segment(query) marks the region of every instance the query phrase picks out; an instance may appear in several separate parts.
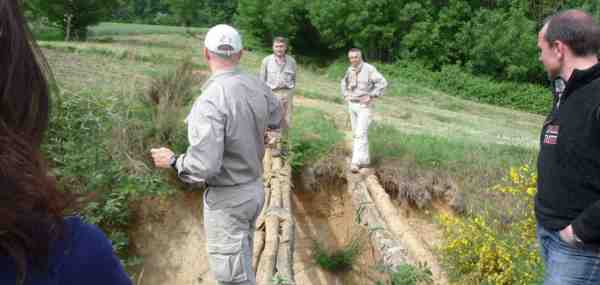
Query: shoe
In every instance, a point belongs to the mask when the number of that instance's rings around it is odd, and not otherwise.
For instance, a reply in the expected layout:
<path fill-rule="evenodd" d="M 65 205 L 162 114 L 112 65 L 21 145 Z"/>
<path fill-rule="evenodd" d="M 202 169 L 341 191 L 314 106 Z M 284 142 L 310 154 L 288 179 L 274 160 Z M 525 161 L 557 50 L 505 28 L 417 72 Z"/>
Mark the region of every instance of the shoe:
<path fill-rule="evenodd" d="M 358 165 L 354 164 L 353 163 L 350 167 L 351 172 L 354 173 L 358 173 L 360 171 L 360 167 Z"/>

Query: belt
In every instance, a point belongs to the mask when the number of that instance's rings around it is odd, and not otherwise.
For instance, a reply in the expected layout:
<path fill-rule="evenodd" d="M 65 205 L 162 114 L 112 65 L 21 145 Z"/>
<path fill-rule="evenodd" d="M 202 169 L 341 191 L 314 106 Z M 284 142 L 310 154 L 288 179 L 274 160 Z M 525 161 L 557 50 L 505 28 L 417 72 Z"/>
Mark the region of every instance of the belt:
<path fill-rule="evenodd" d="M 293 88 L 283 87 L 280 87 L 272 89 L 272 91 L 288 90 L 290 90 Z"/>

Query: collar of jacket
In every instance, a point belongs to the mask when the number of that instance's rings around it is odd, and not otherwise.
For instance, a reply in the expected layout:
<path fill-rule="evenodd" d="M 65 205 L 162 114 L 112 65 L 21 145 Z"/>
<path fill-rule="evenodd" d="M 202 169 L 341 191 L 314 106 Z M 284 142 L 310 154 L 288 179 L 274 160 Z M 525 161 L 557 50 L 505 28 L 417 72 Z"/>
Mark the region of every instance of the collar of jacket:
<path fill-rule="evenodd" d="M 357 67 L 351 66 L 350 69 L 351 71 L 355 71 L 356 73 L 360 73 L 360 71 L 361 71 L 364 64 L 364 62 L 361 62 Z"/>
<path fill-rule="evenodd" d="M 581 87 L 586 85 L 592 81 L 596 79 L 600 78 L 600 63 L 598 63 L 587 69 L 583 70 L 575 69 L 572 74 L 570 78 L 566 83 L 566 86 L 563 95 L 565 98 Z"/>
<path fill-rule="evenodd" d="M 201 88 L 203 90 L 213 81 L 217 78 L 223 76 L 232 74 L 236 74 L 240 72 L 240 70 L 239 66 L 235 66 L 235 67 L 220 70 L 213 73 L 209 78 L 203 85 Z"/>

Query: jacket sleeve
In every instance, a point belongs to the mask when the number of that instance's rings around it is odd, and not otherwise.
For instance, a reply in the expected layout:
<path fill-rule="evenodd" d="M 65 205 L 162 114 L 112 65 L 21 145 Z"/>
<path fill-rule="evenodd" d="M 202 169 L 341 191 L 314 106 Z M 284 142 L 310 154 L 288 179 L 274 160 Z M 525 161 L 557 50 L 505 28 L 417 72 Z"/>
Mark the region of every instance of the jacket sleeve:
<path fill-rule="evenodd" d="M 74 241 L 71 255 L 71 259 L 68 264 L 63 265 L 66 271 L 65 274 L 61 274 L 61 279 L 59 283 L 65 285 L 75 285 L 79 284 L 98 285 L 112 284 L 117 285 L 131 285 L 132 283 L 128 275 L 125 271 L 119 259 L 115 254 L 111 242 L 101 230 L 97 226 L 83 223 L 78 227 L 77 237 Z"/>
<path fill-rule="evenodd" d="M 378 72 L 374 67 L 372 72 L 371 72 L 369 80 L 373 83 L 373 87 L 369 95 L 373 97 L 379 97 L 383 95 L 384 91 L 388 84 L 387 80 L 384 78 L 382 74 Z"/>
<path fill-rule="evenodd" d="M 191 184 L 200 183 L 218 174 L 221 168 L 223 161 L 226 115 L 221 112 L 222 108 L 219 108 L 224 98 L 222 87 L 217 84 L 211 84 L 196 101 L 193 106 L 187 119 L 188 129 L 188 139 L 190 144 L 186 152 L 178 157 L 176 164 L 179 178 L 184 182 Z"/>
<path fill-rule="evenodd" d="M 587 242 L 600 243 L 600 201 L 596 201 L 582 212 L 571 224 L 575 233 L 584 243 Z M 600 131 L 600 107 L 596 107 L 595 119 L 596 129 Z"/>
<path fill-rule="evenodd" d="M 600 201 L 597 201 L 587 208 L 571 223 L 573 230 L 577 236 L 585 243 L 591 242 L 594 243 L 600 243 Z"/>

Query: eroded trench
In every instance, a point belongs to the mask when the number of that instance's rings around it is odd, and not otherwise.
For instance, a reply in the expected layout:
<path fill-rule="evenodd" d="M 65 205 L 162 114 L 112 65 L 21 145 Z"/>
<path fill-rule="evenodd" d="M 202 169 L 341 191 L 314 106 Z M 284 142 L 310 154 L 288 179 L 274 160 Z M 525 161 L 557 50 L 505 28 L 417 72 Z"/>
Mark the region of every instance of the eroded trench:
<path fill-rule="evenodd" d="M 447 284 L 446 278 L 433 256 L 432 249 L 440 239 L 440 231 L 433 225 L 415 215 L 415 205 L 406 205 L 406 199 L 395 199 L 394 206 L 397 212 L 397 220 L 403 221 L 402 226 L 410 227 L 412 242 L 406 245 L 404 233 L 400 233 L 400 239 L 391 229 L 387 235 L 380 229 L 380 225 L 365 225 L 367 210 L 361 206 L 368 203 L 354 201 L 350 183 L 365 183 L 374 177 L 384 180 L 388 194 L 393 198 L 410 194 L 404 185 L 395 182 L 389 178 L 389 171 L 363 174 L 348 178 L 343 168 L 327 163 L 293 176 L 290 185 L 294 185 L 289 197 L 293 219 L 292 258 L 290 277 L 280 278 L 278 263 L 261 265 L 261 260 L 269 257 L 269 241 L 266 237 L 261 249 L 254 251 L 260 257 L 255 262 L 259 284 L 300 284 L 304 285 L 347 284 L 374 284 L 378 281 L 389 285 L 389 275 L 381 269 L 395 260 L 411 263 L 422 262 L 428 263 L 434 273 L 433 284 Z M 203 229 L 201 192 L 180 192 L 171 196 L 147 198 L 136 205 L 134 225 L 130 231 L 132 252 L 144 260 L 135 273 L 135 284 L 159 285 L 166 284 L 216 284 L 208 268 Z M 314 257 L 316 243 L 330 252 L 347 247 L 353 241 L 358 242 L 360 250 L 351 267 L 337 272 L 331 272 L 318 265 Z M 434 181 L 414 191 L 421 192 L 438 187 L 448 189 L 452 185 Z M 374 235 L 391 239 L 391 245 L 374 241 Z M 282 224 L 279 225 L 279 248 L 285 247 L 281 242 Z M 393 250 L 386 258 L 381 250 Z M 276 253 L 274 259 L 282 258 L 281 253 Z M 440 200 L 433 197 L 432 204 L 441 204 L 433 200 Z M 277 215 L 281 223 L 283 215 Z M 393 248 L 397 244 L 400 252 Z M 373 207 L 378 207 L 372 200 Z"/>

